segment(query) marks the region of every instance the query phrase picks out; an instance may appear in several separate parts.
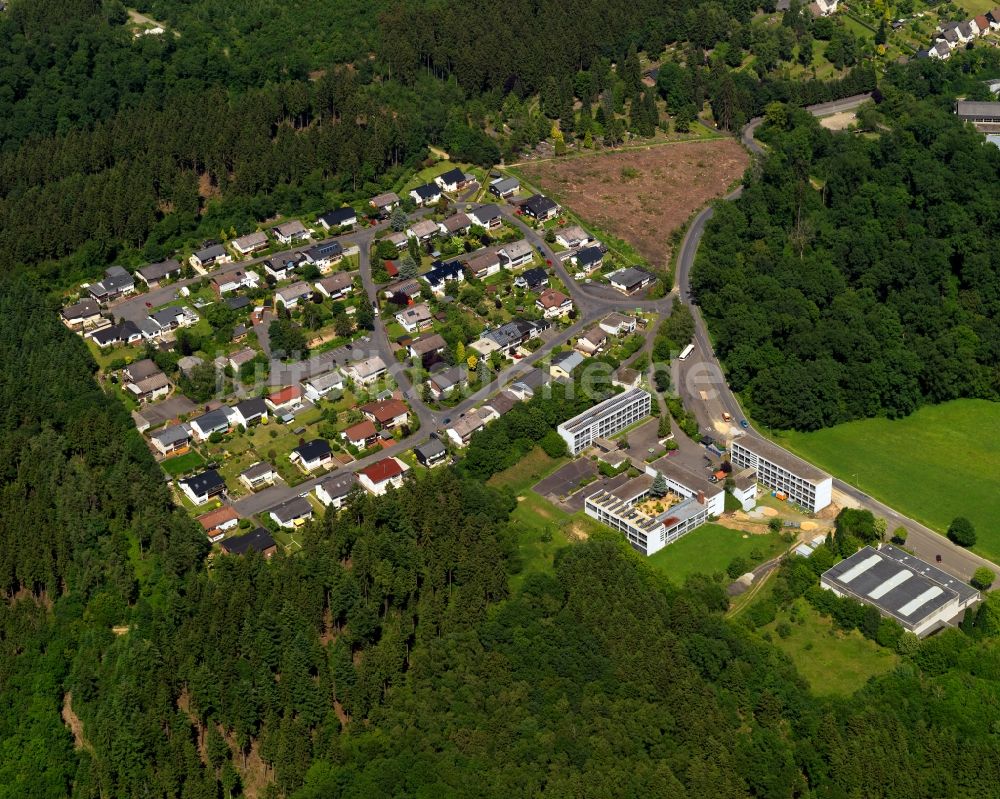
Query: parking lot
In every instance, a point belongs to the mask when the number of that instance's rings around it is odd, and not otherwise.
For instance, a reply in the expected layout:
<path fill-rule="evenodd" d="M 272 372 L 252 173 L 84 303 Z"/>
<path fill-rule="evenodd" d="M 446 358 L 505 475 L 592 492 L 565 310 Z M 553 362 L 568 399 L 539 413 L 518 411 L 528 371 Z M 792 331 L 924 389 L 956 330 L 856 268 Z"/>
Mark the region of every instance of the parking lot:
<path fill-rule="evenodd" d="M 543 496 L 551 495 L 560 498 L 569 493 L 585 478 L 597 474 L 598 470 L 596 464 L 588 459 L 577 459 L 561 468 L 535 485 L 534 488 L 535 492 Z"/>
<path fill-rule="evenodd" d="M 576 512 L 584 509 L 585 502 L 587 497 L 601 490 L 610 491 L 622 485 L 626 482 L 631 479 L 627 473 L 623 473 L 610 478 L 605 477 L 591 483 L 577 491 L 571 496 L 561 503 L 561 504 L 571 512 Z"/>

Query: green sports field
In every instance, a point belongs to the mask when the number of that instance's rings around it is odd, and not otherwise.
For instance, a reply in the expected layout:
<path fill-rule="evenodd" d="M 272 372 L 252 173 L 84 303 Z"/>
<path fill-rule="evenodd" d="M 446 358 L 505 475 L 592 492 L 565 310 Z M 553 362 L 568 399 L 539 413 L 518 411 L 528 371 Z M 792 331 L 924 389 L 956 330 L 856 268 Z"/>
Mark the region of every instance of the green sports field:
<path fill-rule="evenodd" d="M 1000 558 L 1000 456 L 997 445 L 1000 440 L 1000 404 L 981 400 L 960 400 L 924 408 L 902 420 L 873 419 L 853 422 L 810 433 L 783 433 L 775 440 L 815 464 L 913 518 L 943 533 L 954 516 L 966 516 L 974 523 L 978 536 L 977 550 L 991 559 Z"/>

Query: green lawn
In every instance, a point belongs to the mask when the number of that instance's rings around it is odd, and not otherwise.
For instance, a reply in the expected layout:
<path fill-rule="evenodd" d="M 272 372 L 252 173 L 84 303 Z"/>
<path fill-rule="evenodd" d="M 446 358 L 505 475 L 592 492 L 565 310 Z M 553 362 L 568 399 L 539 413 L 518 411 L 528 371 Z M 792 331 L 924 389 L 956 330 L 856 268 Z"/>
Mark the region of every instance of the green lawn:
<path fill-rule="evenodd" d="M 496 488 L 508 487 L 515 492 L 526 490 L 559 467 L 568 462 L 568 458 L 552 459 L 540 447 L 536 447 L 517 463 L 507 469 L 495 474 L 487 481 L 487 485 Z"/>
<path fill-rule="evenodd" d="M 979 400 L 961 400 L 925 407 L 903 420 L 872 419 L 853 422 L 810 433 L 783 433 L 776 440 L 822 468 L 859 487 L 889 505 L 943 533 L 954 516 L 967 516 L 976 527 L 979 543 L 975 549 L 991 559 L 1000 558 L 1000 458 L 996 449 L 997 431 L 1000 427 L 1000 404 Z"/>
<path fill-rule="evenodd" d="M 691 573 L 713 574 L 723 572 L 734 557 L 741 556 L 749 559 L 751 551 L 758 549 L 763 556 L 762 562 L 769 560 L 779 554 L 787 548 L 778 534 L 753 535 L 708 523 L 681 538 L 648 558 L 647 563 L 679 584 Z"/>
<path fill-rule="evenodd" d="M 517 536 L 519 554 L 521 559 L 521 570 L 510 577 L 511 590 L 515 591 L 530 573 L 552 569 L 555 553 L 561 548 L 567 545 L 570 540 L 563 527 L 570 518 L 568 514 L 555 507 L 533 492 L 528 491 L 519 498 L 517 509 L 510 516 L 510 524 Z"/>
<path fill-rule="evenodd" d="M 166 473 L 172 477 L 185 474 L 199 467 L 204 463 L 204 459 L 195 451 L 190 451 L 182 455 L 166 459 L 161 462 L 161 466 Z"/>
<path fill-rule="evenodd" d="M 790 609 L 779 610 L 776 621 L 762 629 L 769 633 L 774 645 L 789 655 L 799 672 L 807 681 L 815 693 L 821 695 L 850 695 L 863 686 L 869 678 L 883 674 L 895 668 L 899 660 L 896 654 L 865 638 L 856 629 L 846 633 L 834 629 L 832 622 L 824 618 L 802 598 L 793 605 L 797 611 L 798 621 L 790 621 L 791 633 L 786 639 L 777 634 L 777 624 L 790 619 Z"/>

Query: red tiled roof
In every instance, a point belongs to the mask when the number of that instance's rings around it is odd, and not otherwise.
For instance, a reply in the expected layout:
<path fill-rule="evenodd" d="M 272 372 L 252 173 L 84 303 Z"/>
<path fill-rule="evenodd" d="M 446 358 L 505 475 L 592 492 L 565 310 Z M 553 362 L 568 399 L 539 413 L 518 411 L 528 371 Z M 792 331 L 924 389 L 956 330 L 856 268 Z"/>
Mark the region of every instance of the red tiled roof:
<path fill-rule="evenodd" d="M 408 413 L 408 407 L 402 402 L 395 399 L 389 399 L 381 401 L 373 402 L 361 407 L 362 412 L 374 416 L 375 420 L 382 424 L 392 421 L 397 417 Z"/>
<path fill-rule="evenodd" d="M 376 435 L 377 433 L 374 423 L 367 419 L 359 423 L 348 428 L 344 432 L 345 436 L 351 441 L 366 440 Z"/>
<path fill-rule="evenodd" d="M 398 463 L 394 458 L 386 458 L 371 465 L 360 471 L 360 473 L 368 477 L 372 483 L 377 484 L 384 482 L 403 473 L 402 469 Z"/>
<path fill-rule="evenodd" d="M 214 529 L 220 525 L 239 518 L 237 512 L 232 508 L 228 506 L 224 506 L 197 517 L 198 521 L 206 531 Z"/>
<path fill-rule="evenodd" d="M 386 259 L 385 264 L 385 271 L 390 277 L 394 277 L 398 275 L 398 269 L 392 261 Z"/>
<path fill-rule="evenodd" d="M 295 385 L 285 388 L 268 396 L 268 398 L 274 405 L 281 405 L 286 403 L 301 396 L 301 390 L 299 386 Z"/>

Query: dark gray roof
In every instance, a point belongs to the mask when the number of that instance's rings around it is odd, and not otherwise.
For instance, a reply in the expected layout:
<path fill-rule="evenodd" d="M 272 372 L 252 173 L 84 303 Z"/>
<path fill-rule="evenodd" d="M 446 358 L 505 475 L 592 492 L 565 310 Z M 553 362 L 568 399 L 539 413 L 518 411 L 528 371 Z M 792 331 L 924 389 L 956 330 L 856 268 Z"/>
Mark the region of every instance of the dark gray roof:
<path fill-rule="evenodd" d="M 251 305 L 250 299 L 244 296 L 234 296 L 225 299 L 226 306 L 231 310 L 239 310 Z"/>
<path fill-rule="evenodd" d="M 416 187 L 413 191 L 423 200 L 440 195 L 441 191 L 437 185 L 433 183 L 429 183 Z"/>
<path fill-rule="evenodd" d="M 653 277 L 650 273 L 644 271 L 633 267 L 628 267 L 612 274 L 610 278 L 614 282 L 623 285 L 627 288 L 637 285 Z"/>
<path fill-rule="evenodd" d="M 491 188 L 501 194 L 518 189 L 520 185 L 519 180 L 516 178 L 511 177 L 498 180 L 490 184 Z"/>
<path fill-rule="evenodd" d="M 329 477 L 321 482 L 320 485 L 327 494 L 334 500 L 347 496 L 356 486 L 357 482 L 355 473 L 349 473 L 347 474 L 341 474 Z"/>
<path fill-rule="evenodd" d="M 276 546 L 274 539 L 266 529 L 260 527 L 243 536 L 228 538 L 222 541 L 221 545 L 223 550 L 229 554 L 242 555 L 250 551 L 264 552 L 269 549 Z"/>
<path fill-rule="evenodd" d="M 1000 102 L 969 101 L 961 100 L 956 103 L 956 113 L 962 117 L 983 117 L 1000 118 Z"/>
<path fill-rule="evenodd" d="M 471 213 L 481 220 L 489 220 L 499 218 L 501 215 L 501 209 L 495 204 L 490 203 L 481 206 L 472 211 Z"/>
<path fill-rule="evenodd" d="M 233 407 L 245 418 L 251 418 L 257 416 L 262 416 L 267 414 L 267 407 L 265 401 L 260 398 L 248 398 L 238 403 Z"/>
<path fill-rule="evenodd" d="M 524 208 L 529 211 L 532 215 L 537 216 L 548 212 L 559 207 L 552 199 L 542 195 L 536 194 L 529 198 L 524 204 Z"/>
<path fill-rule="evenodd" d="M 164 428 L 151 434 L 150 438 L 161 442 L 165 447 L 179 442 L 188 440 L 190 437 L 190 430 L 187 425 L 182 423 Z"/>
<path fill-rule="evenodd" d="M 436 438 L 432 438 L 414 448 L 414 452 L 417 453 L 426 460 L 440 455 L 446 452 L 446 449 L 440 440 Z"/>
<path fill-rule="evenodd" d="M 296 497 L 270 510 L 281 522 L 291 521 L 295 519 L 311 515 L 312 511 L 312 507 L 308 501 L 302 497 Z"/>
<path fill-rule="evenodd" d="M 62 314 L 65 319 L 70 320 L 84 318 L 96 315 L 100 313 L 100 306 L 93 298 L 85 298 L 74 304 L 68 305 L 62 309 Z"/>
<path fill-rule="evenodd" d="M 127 320 L 118 324 L 104 328 L 94 333 L 92 338 L 100 344 L 106 344 L 124 341 L 140 333 L 139 329 L 133 321 Z"/>
<path fill-rule="evenodd" d="M 598 263 L 603 259 L 604 255 L 603 251 L 599 247 L 593 246 L 589 246 L 579 250 L 575 255 L 578 266 L 583 267 Z"/>
<path fill-rule="evenodd" d="M 225 247 L 221 244 L 215 244 L 202 249 L 194 253 L 195 257 L 202 263 L 214 261 L 221 257 L 226 255 Z"/>
<path fill-rule="evenodd" d="M 522 273 L 521 277 L 528 287 L 531 288 L 542 284 L 548 280 L 548 275 L 545 269 L 540 267 L 529 269 Z"/>
<path fill-rule="evenodd" d="M 204 431 L 213 431 L 229 427 L 229 421 L 228 408 L 223 407 L 209 412 L 191 420 L 191 424 L 197 424 L 200 429 Z"/>
<path fill-rule="evenodd" d="M 349 206 L 346 206 L 341 208 L 329 211 L 320 215 L 317 220 L 331 227 L 338 227 L 357 217 L 357 212 Z"/>
<path fill-rule="evenodd" d="M 147 265 L 138 269 L 137 273 L 146 280 L 159 280 L 175 272 L 179 272 L 181 268 L 180 263 L 176 260 L 171 259 L 160 262 Z"/>
<path fill-rule="evenodd" d="M 460 169 L 454 168 L 443 173 L 439 176 L 442 181 L 447 184 L 454 183 L 459 183 L 465 181 L 465 173 Z"/>
<path fill-rule="evenodd" d="M 463 266 L 458 260 L 444 263 L 438 262 L 431 270 L 420 276 L 432 285 L 441 282 L 447 278 L 454 279 L 463 273 Z"/>
<path fill-rule="evenodd" d="M 161 372 L 161 370 L 153 360 L 148 358 L 144 358 L 130 364 L 125 367 L 129 377 L 134 383 L 145 379 L 153 375 Z"/>
<path fill-rule="evenodd" d="M 244 470 L 240 475 L 252 479 L 273 473 L 275 470 L 271 463 L 264 461 L 253 465 Z"/>
<path fill-rule="evenodd" d="M 306 253 L 309 258 L 313 260 L 319 260 L 337 256 L 341 254 L 343 250 L 342 245 L 336 241 L 318 244 L 312 247 Z"/>
<path fill-rule="evenodd" d="M 323 439 L 317 439 L 304 443 L 292 450 L 293 453 L 298 455 L 303 461 L 310 461 L 328 456 L 332 453 L 331 447 L 327 441 Z"/>
<path fill-rule="evenodd" d="M 200 496 L 225 487 L 224 481 L 215 469 L 211 469 L 188 478 L 181 479 L 179 483 L 183 485 L 187 485 L 194 495 Z"/>

